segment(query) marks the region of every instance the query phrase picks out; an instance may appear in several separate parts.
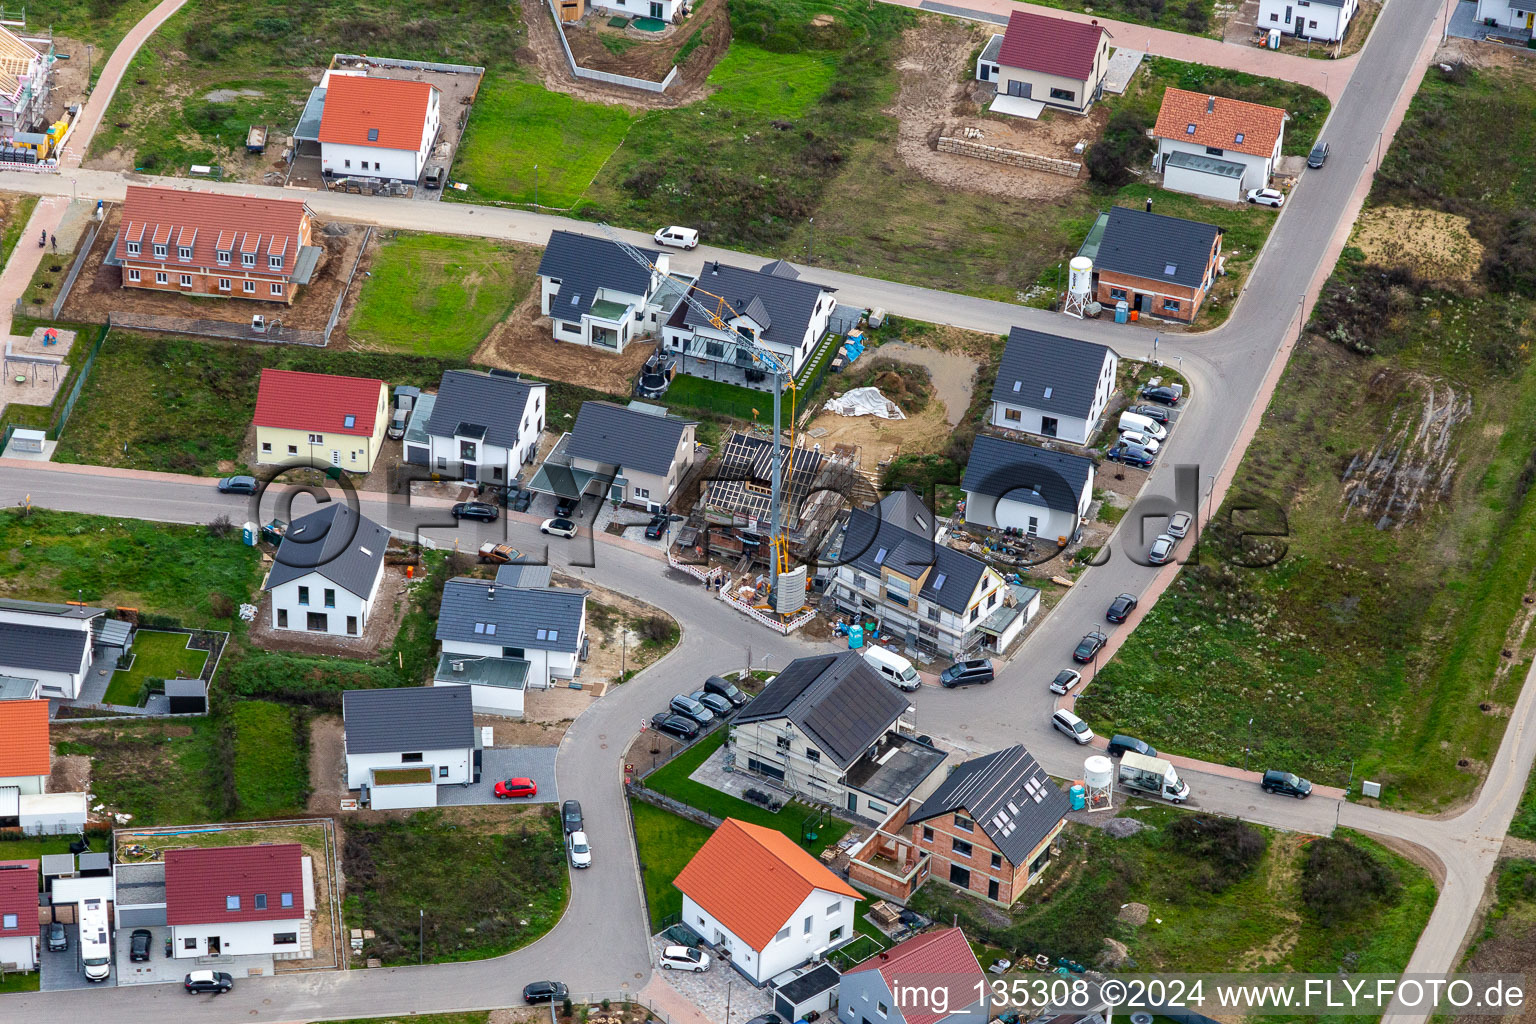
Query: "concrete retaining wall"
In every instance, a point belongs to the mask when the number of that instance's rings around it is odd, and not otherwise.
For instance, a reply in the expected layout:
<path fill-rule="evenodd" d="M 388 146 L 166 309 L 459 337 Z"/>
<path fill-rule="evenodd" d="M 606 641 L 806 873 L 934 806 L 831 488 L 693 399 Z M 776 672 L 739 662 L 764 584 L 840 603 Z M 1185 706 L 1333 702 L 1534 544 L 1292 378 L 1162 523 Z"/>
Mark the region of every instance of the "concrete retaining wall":
<path fill-rule="evenodd" d="M 969 140 L 940 136 L 937 145 L 938 150 L 1012 166 L 1022 167 L 1075 178 L 1080 176 L 1082 164 L 1078 162 L 1047 157 L 985 144 Z"/>

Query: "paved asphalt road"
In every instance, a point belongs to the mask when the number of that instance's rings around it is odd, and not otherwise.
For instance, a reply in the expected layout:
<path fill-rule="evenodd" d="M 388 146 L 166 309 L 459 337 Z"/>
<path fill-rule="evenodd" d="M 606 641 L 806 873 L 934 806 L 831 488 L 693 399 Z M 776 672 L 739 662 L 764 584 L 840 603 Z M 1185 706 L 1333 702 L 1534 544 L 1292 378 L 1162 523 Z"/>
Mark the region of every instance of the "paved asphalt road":
<path fill-rule="evenodd" d="M 573 879 L 572 907 L 554 932 L 526 950 L 487 962 L 247 981 L 225 997 L 193 999 L 174 989 L 147 987 L 114 993 L 114 1017 L 125 1024 L 152 1024 L 171 1006 L 185 1019 L 287 1021 L 490 1007 L 513 1003 L 524 982 L 555 975 L 582 992 L 638 988 L 648 973 L 638 881 L 623 817 L 618 757 L 642 721 L 671 695 L 718 669 L 740 663 L 744 641 L 778 665 L 809 647 L 759 629 L 646 555 L 602 543 L 592 578 L 665 606 L 686 625 L 677 652 L 609 695 L 576 721 L 562 744 L 557 767 L 562 794 L 583 800 L 594 845 L 595 867 Z M 1347 224 L 1357 186 L 1374 165 L 1377 142 L 1438 14 L 1438 0 L 1391 0 L 1326 130 L 1334 152 L 1326 169 L 1305 174 L 1284 210 L 1230 324 L 1212 334 L 1180 338 L 1159 347 L 1164 360 L 1179 358 L 1194 397 L 1145 493 L 1172 496 L 1175 464 L 1197 466 L 1195 491 L 1203 500 L 1211 473 L 1229 474 L 1246 442 L 1245 426 L 1278 354 L 1297 328 L 1301 304 L 1340 225 Z M 1336 822 L 1417 843 L 1444 864 L 1447 876 L 1434 916 L 1413 957 L 1414 971 L 1452 967 L 1536 751 L 1528 720 L 1534 699 L 1527 685 L 1487 782 L 1473 807 L 1454 819 L 1434 820 L 1373 810 L 1318 797 L 1305 801 L 1263 799 L 1250 781 L 1187 772 L 1200 806 L 1295 829 L 1325 833 Z M 992 686 L 957 692 L 923 691 L 917 698 L 920 728 L 949 743 L 980 751 L 1023 740 L 1054 773 L 1077 775 L 1082 751 L 1047 730 L 1047 681 L 1086 628 L 1103 624 L 1102 609 L 1121 591 L 1155 594 L 1174 574 L 1131 562 L 1117 539 L 1109 566 L 1086 573 Z M 13 503 L 26 493 L 45 506 L 182 522 L 206 522 L 220 511 L 241 512 L 238 501 L 217 495 L 206 481 L 134 480 L 77 467 L 37 468 L 9 462 L 0 473 L 0 502 Z M 1039 311 L 816 269 L 813 276 L 840 288 L 840 299 L 918 318 L 998 332 L 1020 323 L 1110 343 L 1129 356 L 1145 357 L 1148 335 L 1100 322 L 1073 322 Z M 431 206 L 325 194 L 309 197 L 321 215 L 410 228 L 542 241 L 552 227 L 593 231 L 590 225 L 529 214 L 445 204 Z M 78 170 L 73 180 L 0 173 L 0 187 L 36 191 L 77 189 L 81 197 L 119 197 L 124 176 Z M 63 991 L 12 998 L 19 1020 L 72 1024 L 97 1004 L 95 997 Z M 413 523 L 441 521 L 439 511 L 421 504 L 385 510 L 365 503 L 363 511 L 407 531 Z M 705 258 L 739 258 L 739 254 L 702 249 L 674 261 L 692 270 Z M 535 537 L 527 524 L 512 524 L 508 538 L 527 551 Z M 551 558 L 566 562 L 578 544 L 555 542 Z"/>

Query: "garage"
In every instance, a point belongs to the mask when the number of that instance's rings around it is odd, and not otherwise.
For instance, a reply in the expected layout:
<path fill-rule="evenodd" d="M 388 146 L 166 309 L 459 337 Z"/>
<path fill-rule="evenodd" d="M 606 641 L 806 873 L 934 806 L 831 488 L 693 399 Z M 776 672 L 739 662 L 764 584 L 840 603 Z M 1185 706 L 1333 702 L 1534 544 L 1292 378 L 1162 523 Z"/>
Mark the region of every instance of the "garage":
<path fill-rule="evenodd" d="M 1164 161 L 1164 187 L 1173 191 L 1233 202 L 1243 201 L 1244 164 L 1199 154 L 1178 151 L 1169 154 Z"/>

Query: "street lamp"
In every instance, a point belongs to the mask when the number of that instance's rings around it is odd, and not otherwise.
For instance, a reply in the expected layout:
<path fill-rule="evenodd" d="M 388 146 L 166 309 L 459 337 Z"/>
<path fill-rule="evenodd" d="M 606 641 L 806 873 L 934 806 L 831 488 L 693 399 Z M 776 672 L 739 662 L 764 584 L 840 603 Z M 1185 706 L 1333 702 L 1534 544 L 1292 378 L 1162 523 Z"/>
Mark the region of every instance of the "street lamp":
<path fill-rule="evenodd" d="M 1214 483 L 1216 478 L 1216 474 L 1209 474 L 1208 480 L 1207 499 L 1207 528 L 1213 517 L 1213 505 Z"/>
<path fill-rule="evenodd" d="M 424 963 L 424 908 L 419 908 L 419 948 L 418 961 L 419 965 Z"/>
<path fill-rule="evenodd" d="M 814 263 L 814 217 L 808 218 L 809 236 L 807 263 Z"/>

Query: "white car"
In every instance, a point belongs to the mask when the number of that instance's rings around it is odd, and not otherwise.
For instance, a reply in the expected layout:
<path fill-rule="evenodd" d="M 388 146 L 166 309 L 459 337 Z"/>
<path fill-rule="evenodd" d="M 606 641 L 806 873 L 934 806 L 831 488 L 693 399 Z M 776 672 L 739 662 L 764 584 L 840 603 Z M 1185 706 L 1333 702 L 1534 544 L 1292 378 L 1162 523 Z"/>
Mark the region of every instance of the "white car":
<path fill-rule="evenodd" d="M 568 844 L 572 866 L 579 869 L 590 868 L 592 860 L 590 847 L 586 833 L 582 831 L 575 831 L 568 836 Z"/>
<path fill-rule="evenodd" d="M 1186 536 L 1192 523 L 1192 515 L 1187 512 L 1180 511 L 1174 513 L 1170 519 L 1166 531 L 1167 535 L 1176 538 L 1182 538 Z"/>
<path fill-rule="evenodd" d="M 1064 696 L 1081 682 L 1081 674 L 1071 669 L 1063 669 L 1057 674 L 1049 685 L 1050 692 Z"/>
<path fill-rule="evenodd" d="M 687 249 L 693 249 L 698 245 L 699 235 L 696 229 L 678 226 L 668 226 L 657 231 L 653 237 L 658 244 Z"/>
<path fill-rule="evenodd" d="M 1154 455 L 1160 450 L 1160 442 L 1149 435 L 1138 431 L 1125 431 L 1120 434 L 1121 441 L 1141 447 L 1149 454 Z"/>
<path fill-rule="evenodd" d="M 544 521 L 540 528 L 542 533 L 568 538 L 576 536 L 577 528 L 573 521 L 563 518 L 552 518 Z"/>
<path fill-rule="evenodd" d="M 1148 561 L 1154 565 L 1161 565 L 1170 561 L 1177 544 L 1177 539 L 1167 534 L 1161 534 L 1156 537 L 1148 553 Z"/>
<path fill-rule="evenodd" d="M 664 947 L 657 966 L 664 970 L 681 970 L 697 972 L 706 971 L 711 963 L 709 955 L 700 950 L 680 945 Z"/>
<path fill-rule="evenodd" d="M 1051 721 L 1053 728 L 1071 738 L 1080 745 L 1085 745 L 1091 743 L 1095 736 L 1090 726 L 1071 711 L 1064 709 L 1058 709 L 1053 713 Z"/>
<path fill-rule="evenodd" d="M 1278 190 L 1270 188 L 1258 188 L 1250 190 L 1246 193 L 1246 200 L 1250 203 L 1270 206 L 1276 208 L 1282 207 L 1285 200 L 1284 194 Z"/>

